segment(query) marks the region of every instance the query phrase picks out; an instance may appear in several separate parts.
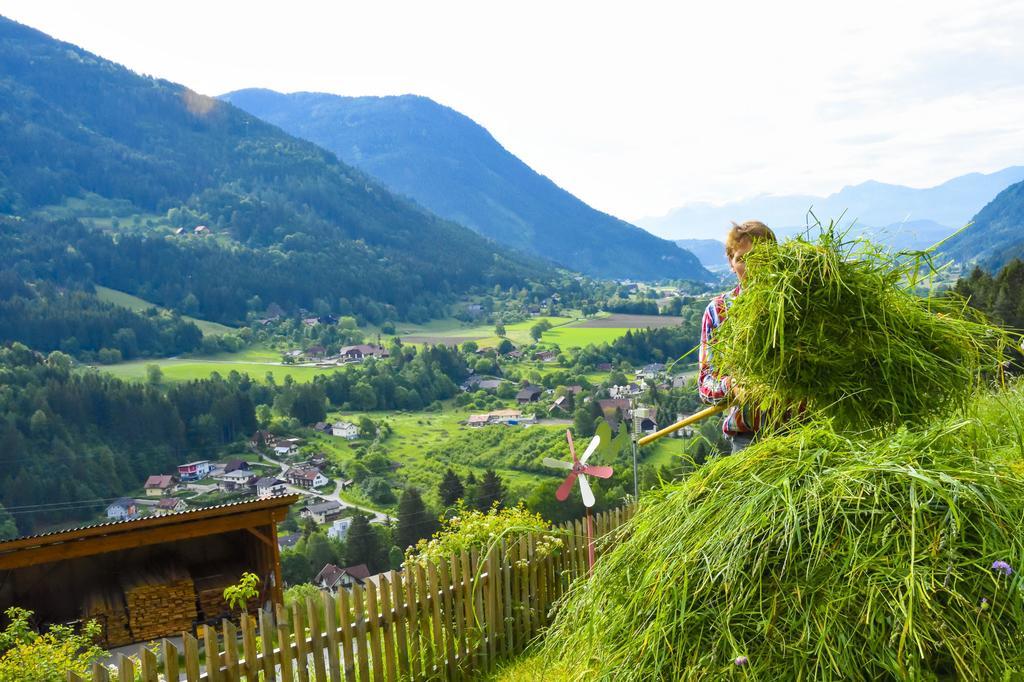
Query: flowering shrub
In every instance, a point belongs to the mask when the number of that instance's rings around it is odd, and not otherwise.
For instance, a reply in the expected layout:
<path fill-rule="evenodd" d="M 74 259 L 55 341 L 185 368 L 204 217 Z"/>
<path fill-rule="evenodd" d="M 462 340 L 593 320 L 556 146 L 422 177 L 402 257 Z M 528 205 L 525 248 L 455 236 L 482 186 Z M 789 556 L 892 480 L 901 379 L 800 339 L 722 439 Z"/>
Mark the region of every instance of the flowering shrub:
<path fill-rule="evenodd" d="M 536 550 L 538 556 L 547 556 L 563 546 L 562 540 L 548 533 L 552 526 L 538 514 L 531 514 L 523 505 L 503 509 L 493 508 L 486 512 L 467 509 L 461 502 L 453 516 L 442 520 L 442 528 L 429 540 L 423 540 L 407 550 L 405 566 L 418 565 L 425 567 L 429 561 L 435 563 L 475 548 L 482 552 L 503 539 L 507 544 L 518 540 L 523 534 L 532 533 L 539 535 Z"/>
<path fill-rule="evenodd" d="M 34 682 L 40 680 L 64 680 L 68 670 L 84 675 L 91 664 L 103 656 L 105 652 L 92 642 L 100 631 L 100 626 L 94 621 L 88 621 L 79 633 L 67 626 L 54 625 L 45 633 L 37 633 L 28 623 L 34 612 L 18 607 L 11 607 L 4 612 L 10 622 L 4 631 L 0 633 L 0 682 Z"/>

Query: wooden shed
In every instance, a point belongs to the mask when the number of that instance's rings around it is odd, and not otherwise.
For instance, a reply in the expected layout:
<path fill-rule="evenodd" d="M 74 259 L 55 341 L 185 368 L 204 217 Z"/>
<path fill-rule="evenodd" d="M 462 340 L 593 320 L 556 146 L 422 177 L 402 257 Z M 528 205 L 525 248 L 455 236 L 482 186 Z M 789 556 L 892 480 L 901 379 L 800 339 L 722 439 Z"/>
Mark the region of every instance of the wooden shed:
<path fill-rule="evenodd" d="M 105 645 L 112 647 L 176 634 L 206 620 L 224 616 L 223 587 L 235 583 L 245 570 L 260 577 L 260 597 L 249 605 L 251 609 L 268 601 L 283 602 L 279 547 L 276 528 L 299 496 L 285 495 L 191 510 L 155 517 L 111 522 L 0 542 L 0 611 L 14 605 L 33 610 L 41 623 L 70 622 L 84 618 L 95 618 L 103 626 Z"/>

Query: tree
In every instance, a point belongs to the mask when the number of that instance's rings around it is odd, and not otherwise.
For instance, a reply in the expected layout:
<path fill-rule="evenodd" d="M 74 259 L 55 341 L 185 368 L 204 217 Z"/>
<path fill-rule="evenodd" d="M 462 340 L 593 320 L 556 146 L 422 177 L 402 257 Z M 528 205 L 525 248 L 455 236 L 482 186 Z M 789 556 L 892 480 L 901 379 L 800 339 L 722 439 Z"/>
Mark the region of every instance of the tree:
<path fill-rule="evenodd" d="M 162 384 L 163 378 L 163 374 L 162 370 L 158 364 L 150 364 L 146 366 L 147 379 L 147 383 L 152 386 L 158 386 Z"/>
<path fill-rule="evenodd" d="M 454 506 L 458 500 L 465 498 L 465 487 L 456 472 L 450 468 L 446 472 L 439 486 L 439 496 L 442 507 L 447 508 Z"/>
<path fill-rule="evenodd" d="M 502 322 L 498 322 L 495 327 L 495 335 L 499 337 L 504 337 L 506 334 L 506 328 Z"/>
<path fill-rule="evenodd" d="M 574 423 L 573 427 L 574 433 L 577 438 L 582 437 L 589 437 L 593 435 L 596 427 L 595 425 L 596 421 L 588 409 L 584 407 L 580 407 L 574 413 Z"/>
<path fill-rule="evenodd" d="M 430 537 L 436 530 L 438 525 L 434 515 L 429 512 L 417 488 L 406 488 L 401 495 L 398 506 L 398 519 L 395 544 L 402 549 L 416 544 L 419 539 Z"/>
<path fill-rule="evenodd" d="M 324 533 L 316 532 L 308 537 L 305 549 L 305 555 L 309 564 L 311 574 L 316 575 L 327 563 L 334 563 L 337 559 L 333 548 Z"/>
<path fill-rule="evenodd" d="M 308 560 L 304 555 L 296 551 L 284 551 L 281 555 L 282 578 L 287 585 L 295 585 L 308 582 L 313 578 Z"/>
<path fill-rule="evenodd" d="M 506 338 L 502 338 L 497 347 L 497 352 L 502 355 L 505 355 L 513 351 L 515 348 L 514 344 L 510 340 Z"/>
<path fill-rule="evenodd" d="M 373 571 L 379 570 L 382 563 L 380 559 L 381 549 L 378 537 L 369 523 L 369 518 L 363 515 L 358 515 L 354 517 L 346 538 L 345 562 L 347 566 L 366 564 Z"/>
<path fill-rule="evenodd" d="M 502 480 L 493 469 L 488 469 L 485 473 L 478 486 L 476 491 L 475 506 L 478 510 L 485 511 L 489 510 L 496 502 L 499 507 L 503 506 L 507 492 Z"/>

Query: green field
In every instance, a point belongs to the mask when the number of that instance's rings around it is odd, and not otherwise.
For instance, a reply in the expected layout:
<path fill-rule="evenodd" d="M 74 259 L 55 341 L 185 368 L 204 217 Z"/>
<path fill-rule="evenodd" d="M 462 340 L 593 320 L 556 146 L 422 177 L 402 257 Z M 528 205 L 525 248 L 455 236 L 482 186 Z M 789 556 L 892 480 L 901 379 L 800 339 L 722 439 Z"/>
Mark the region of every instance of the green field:
<path fill-rule="evenodd" d="M 468 427 L 458 424 L 470 414 L 469 410 L 448 408 L 441 412 L 409 413 L 405 412 L 331 413 L 327 421 L 342 419 L 356 422 L 363 414 L 376 423 L 387 420 L 393 432 L 382 444 L 381 452 L 390 459 L 401 464 L 396 473 L 407 484 L 416 487 L 433 497 L 446 469 L 450 466 L 464 477 L 471 469 L 479 479 L 485 470 L 452 463 L 442 457 L 429 458 L 424 455 L 459 434 L 471 431 Z M 343 467 L 355 457 L 352 447 L 367 443 L 361 439 L 351 443 L 339 438 L 318 434 L 310 439 L 317 447 L 327 452 L 332 460 Z M 537 474 L 499 467 L 495 469 L 510 490 L 525 491 L 545 478 Z M 553 429 L 564 430 L 565 426 L 532 426 L 531 429 Z M 484 429 L 515 428 L 519 427 L 489 426 Z"/>
<path fill-rule="evenodd" d="M 154 307 L 162 310 L 161 307 L 140 298 L 127 293 L 101 286 L 96 286 L 96 295 L 100 300 L 138 312 Z M 204 335 L 220 335 L 235 332 L 234 328 L 221 324 L 182 315 L 182 319 L 195 323 Z"/>
<path fill-rule="evenodd" d="M 135 380 L 145 380 L 147 375 L 147 366 L 153 363 L 161 367 L 164 381 L 169 382 L 185 381 L 208 378 L 215 371 L 226 377 L 233 370 L 243 374 L 247 374 L 255 380 L 263 381 L 268 373 L 272 373 L 276 383 L 282 383 L 288 374 L 297 382 L 310 382 L 315 375 L 333 372 L 335 368 L 325 369 L 309 367 L 263 364 L 256 362 L 232 362 L 174 358 L 176 359 L 145 360 L 102 366 L 98 368 L 120 378 Z"/>
<path fill-rule="evenodd" d="M 610 343 L 625 334 L 630 328 L 586 328 L 567 325 L 562 327 L 556 327 L 544 333 L 542 339 L 543 343 L 557 344 L 562 348 L 583 347 L 593 344 Z"/>

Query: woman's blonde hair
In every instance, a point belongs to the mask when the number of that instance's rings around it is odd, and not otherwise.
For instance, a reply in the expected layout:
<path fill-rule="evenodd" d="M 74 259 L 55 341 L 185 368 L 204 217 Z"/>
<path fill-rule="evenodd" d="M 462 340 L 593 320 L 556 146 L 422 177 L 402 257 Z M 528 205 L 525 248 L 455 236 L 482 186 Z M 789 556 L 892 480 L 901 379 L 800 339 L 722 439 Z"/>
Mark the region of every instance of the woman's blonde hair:
<path fill-rule="evenodd" d="M 774 243 L 777 242 L 776 236 L 770 228 L 760 221 L 747 221 L 741 224 L 733 222 L 733 226 L 728 233 L 725 242 L 725 248 L 727 257 L 731 258 L 734 251 L 744 240 L 750 240 L 751 242 L 762 239 L 767 239 Z"/>

